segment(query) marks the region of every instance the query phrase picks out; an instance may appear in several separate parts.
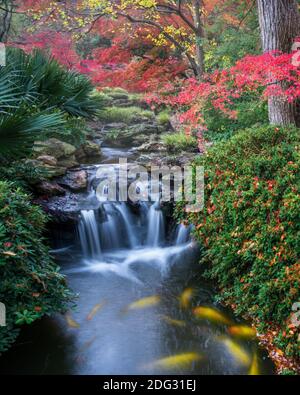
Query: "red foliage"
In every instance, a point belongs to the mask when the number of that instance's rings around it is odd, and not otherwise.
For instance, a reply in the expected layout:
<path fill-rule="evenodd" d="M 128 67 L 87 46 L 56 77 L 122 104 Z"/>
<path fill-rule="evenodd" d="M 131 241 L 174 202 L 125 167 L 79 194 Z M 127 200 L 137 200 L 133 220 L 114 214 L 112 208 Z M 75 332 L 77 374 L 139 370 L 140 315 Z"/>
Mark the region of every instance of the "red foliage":
<path fill-rule="evenodd" d="M 294 62 L 295 54 L 269 53 L 257 56 L 247 56 L 240 60 L 230 69 L 221 71 L 217 70 L 212 74 L 205 76 L 204 81 L 199 82 L 195 79 L 189 79 L 182 86 L 174 84 L 167 84 L 159 94 L 155 94 L 147 98 L 149 102 L 160 104 L 163 103 L 178 109 L 181 113 L 180 118 L 181 122 L 186 126 L 187 133 L 190 133 L 192 129 L 201 130 L 205 129 L 205 123 L 201 111 L 203 103 L 209 101 L 215 109 L 219 110 L 231 118 L 235 118 L 237 114 L 234 108 L 234 104 L 233 99 L 240 98 L 245 92 L 262 92 L 262 100 L 272 96 L 279 96 L 290 102 L 295 101 L 300 95 L 300 70 Z"/>
<path fill-rule="evenodd" d="M 65 66 L 69 68 L 73 68 L 79 63 L 80 59 L 74 48 L 74 45 L 70 35 L 57 32 L 49 31 L 44 31 L 46 32 L 41 32 L 24 36 L 24 44 L 17 45 L 22 48 L 27 52 L 31 52 L 32 50 L 37 48 L 46 50 L 58 61 Z"/>

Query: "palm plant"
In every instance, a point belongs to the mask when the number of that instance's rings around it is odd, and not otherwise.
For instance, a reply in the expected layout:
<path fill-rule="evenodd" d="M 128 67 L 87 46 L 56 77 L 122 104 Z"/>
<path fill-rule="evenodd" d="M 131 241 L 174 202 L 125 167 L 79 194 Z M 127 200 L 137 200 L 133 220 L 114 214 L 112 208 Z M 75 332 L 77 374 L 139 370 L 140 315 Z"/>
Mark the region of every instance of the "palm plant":
<path fill-rule="evenodd" d="M 90 96 L 93 87 L 87 78 L 75 72 L 67 71 L 55 61 L 40 51 L 36 51 L 31 55 L 25 54 L 21 49 L 9 48 L 7 52 L 7 66 L 0 68 L 0 156 L 5 158 L 23 155 L 37 137 L 45 130 L 49 135 L 49 130 L 62 128 L 68 116 L 74 117 L 88 117 L 96 113 L 98 104 L 96 100 Z"/>

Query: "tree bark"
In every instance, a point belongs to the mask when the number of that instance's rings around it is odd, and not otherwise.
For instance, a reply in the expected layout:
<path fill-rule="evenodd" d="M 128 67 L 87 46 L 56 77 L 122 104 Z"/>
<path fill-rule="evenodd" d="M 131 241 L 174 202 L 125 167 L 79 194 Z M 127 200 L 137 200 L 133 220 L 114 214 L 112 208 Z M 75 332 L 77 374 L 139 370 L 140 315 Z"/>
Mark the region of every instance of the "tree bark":
<path fill-rule="evenodd" d="M 203 0 L 195 0 L 194 3 L 194 22 L 195 26 L 196 44 L 195 42 L 196 50 L 196 55 L 195 53 L 197 68 L 197 77 L 200 79 L 205 71 L 204 51 L 203 46 L 203 39 L 205 35 L 202 18 L 202 16 Z"/>
<path fill-rule="evenodd" d="M 293 43 L 300 31 L 300 18 L 298 8 L 297 0 L 257 0 L 259 20 L 263 50 L 265 53 L 273 51 L 279 51 L 285 53 L 291 53 Z M 269 119 L 271 124 L 283 125 L 296 124 L 296 103 L 289 103 L 285 97 L 270 97 L 268 105 L 269 109 Z"/>
<path fill-rule="evenodd" d="M 8 0 L 9 1 L 0 1 L 1 8 L 0 13 L 0 42 L 5 43 L 6 43 L 8 39 L 8 35 L 10 30 L 12 17 L 13 6 L 12 2 Z"/>

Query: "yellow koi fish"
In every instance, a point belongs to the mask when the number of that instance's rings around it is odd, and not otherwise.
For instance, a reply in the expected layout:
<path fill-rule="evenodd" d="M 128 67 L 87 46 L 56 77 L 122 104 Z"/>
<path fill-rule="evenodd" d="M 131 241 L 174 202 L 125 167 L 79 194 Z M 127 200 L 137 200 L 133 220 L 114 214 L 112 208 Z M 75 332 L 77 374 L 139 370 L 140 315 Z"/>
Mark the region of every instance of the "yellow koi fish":
<path fill-rule="evenodd" d="M 250 339 L 255 338 L 256 334 L 256 332 L 254 328 L 244 325 L 239 325 L 235 326 L 232 326 L 228 328 L 228 331 L 232 336 L 244 339 Z"/>
<path fill-rule="evenodd" d="M 180 307 L 184 309 L 186 309 L 188 308 L 193 297 L 194 291 L 192 288 L 188 288 L 184 290 L 180 297 Z"/>
<path fill-rule="evenodd" d="M 223 314 L 219 311 L 213 308 L 200 306 L 200 307 L 195 308 L 193 312 L 196 317 L 200 319 L 205 319 L 214 323 L 219 324 L 230 325 L 231 321 Z"/>
<path fill-rule="evenodd" d="M 225 346 L 227 350 L 232 356 L 235 360 L 238 363 L 245 366 L 250 366 L 251 362 L 251 359 L 247 351 L 243 348 L 237 343 L 229 338 L 225 337 L 221 337 L 220 339 L 221 343 Z"/>
<path fill-rule="evenodd" d="M 104 306 L 106 302 L 104 301 L 100 303 L 95 305 L 88 315 L 87 318 L 88 321 L 92 320 L 99 310 Z"/>
<path fill-rule="evenodd" d="M 172 318 L 168 316 L 163 315 L 162 317 L 161 315 L 162 320 L 163 320 L 168 323 L 172 325 L 180 327 L 184 327 L 186 324 L 185 322 L 181 320 L 177 320 Z"/>
<path fill-rule="evenodd" d="M 127 308 L 127 310 L 134 310 L 148 308 L 156 305 L 159 304 L 160 300 L 160 297 L 158 296 L 150 296 L 136 301 L 131 303 Z"/>
<path fill-rule="evenodd" d="M 201 355 L 195 352 L 191 352 L 189 353 L 185 353 L 167 357 L 157 360 L 147 366 L 148 368 L 152 368 L 166 370 L 180 368 L 189 368 L 192 364 L 193 363 L 202 360 L 203 358 Z"/>
<path fill-rule="evenodd" d="M 255 353 L 253 357 L 252 361 L 249 371 L 249 373 L 247 374 L 252 375 L 260 375 L 259 365 L 257 353 Z"/>
<path fill-rule="evenodd" d="M 71 316 L 69 313 L 65 315 L 66 321 L 69 327 L 74 329 L 78 329 L 80 326 Z"/>

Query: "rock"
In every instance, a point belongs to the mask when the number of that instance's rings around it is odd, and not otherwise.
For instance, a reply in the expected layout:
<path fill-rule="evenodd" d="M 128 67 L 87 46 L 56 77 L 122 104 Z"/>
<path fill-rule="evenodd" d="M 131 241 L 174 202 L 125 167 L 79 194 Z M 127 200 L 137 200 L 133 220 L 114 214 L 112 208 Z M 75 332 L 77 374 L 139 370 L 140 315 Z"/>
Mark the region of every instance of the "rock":
<path fill-rule="evenodd" d="M 37 158 L 37 161 L 41 162 L 46 165 L 52 166 L 56 166 L 57 164 L 57 159 L 55 157 L 47 155 L 42 155 Z"/>
<path fill-rule="evenodd" d="M 88 163 L 92 162 L 101 158 L 101 150 L 100 145 L 92 141 L 88 140 L 83 144 L 83 145 L 78 148 L 75 155 L 76 159 L 79 163 L 84 163 L 82 162 Z"/>
<path fill-rule="evenodd" d="M 118 131 L 119 130 L 123 130 L 127 128 L 127 124 L 125 123 L 119 122 L 121 123 L 114 123 L 108 124 L 103 127 L 103 132 L 108 131 L 114 130 Z"/>
<path fill-rule="evenodd" d="M 167 150 L 166 146 L 162 143 L 160 142 L 150 141 L 150 142 L 142 144 L 142 145 L 136 148 L 135 147 L 135 151 L 142 152 L 149 152 L 153 151 L 157 153 L 158 152 L 167 152 Z"/>
<path fill-rule="evenodd" d="M 47 174 L 46 175 L 47 178 L 51 178 L 64 175 L 66 172 L 67 168 L 65 167 L 58 166 L 54 166 L 44 165 L 45 166 L 40 166 L 40 168 L 46 170 Z"/>
<path fill-rule="evenodd" d="M 127 126 L 125 130 L 118 130 L 114 129 L 103 134 L 102 140 L 106 145 L 106 143 L 114 147 L 121 147 L 135 145 L 140 145 L 146 142 L 149 142 L 149 136 L 153 137 L 155 135 L 159 135 L 160 131 L 156 123 L 142 123 L 134 125 L 130 126 Z"/>
<path fill-rule="evenodd" d="M 70 168 L 74 167 L 79 165 L 79 163 L 76 159 L 75 155 L 72 155 L 68 157 L 63 157 L 59 159 L 58 164 L 58 166 L 64 167 L 69 169 Z"/>
<path fill-rule="evenodd" d="M 25 163 L 35 168 L 39 169 L 43 171 L 44 169 L 43 179 L 46 178 L 50 178 L 64 175 L 67 169 L 65 167 L 57 165 L 53 166 L 49 164 L 47 164 L 39 160 L 35 159 L 26 159 Z"/>
<path fill-rule="evenodd" d="M 39 141 L 35 142 L 33 149 L 33 151 L 36 157 L 45 156 L 51 156 L 57 159 L 75 154 L 76 150 L 76 148 L 72 145 L 55 138 L 51 138 L 45 141 Z"/>
<path fill-rule="evenodd" d="M 61 196 L 66 194 L 66 190 L 57 184 L 56 182 L 42 181 L 41 183 L 37 184 L 35 188 L 39 194 L 48 196 L 52 197 L 53 196 Z"/>
<path fill-rule="evenodd" d="M 58 180 L 57 181 L 58 184 L 65 187 L 68 187 L 71 191 L 76 192 L 82 191 L 86 189 L 87 188 L 88 180 L 88 176 L 86 171 L 84 170 L 80 170 L 78 171 L 70 171 L 62 178 Z"/>
<path fill-rule="evenodd" d="M 125 91 L 124 93 L 118 92 L 110 92 L 109 95 L 112 99 L 117 100 L 122 100 L 126 101 L 129 100 L 129 96 Z"/>
<path fill-rule="evenodd" d="M 86 159 L 86 155 L 84 151 L 82 146 L 80 146 L 77 150 L 75 154 L 76 160 L 80 163 L 81 163 Z"/>
<path fill-rule="evenodd" d="M 82 147 L 85 154 L 87 158 L 97 158 L 101 157 L 101 151 L 100 146 L 96 143 L 88 140 L 88 141 L 85 142 Z"/>

